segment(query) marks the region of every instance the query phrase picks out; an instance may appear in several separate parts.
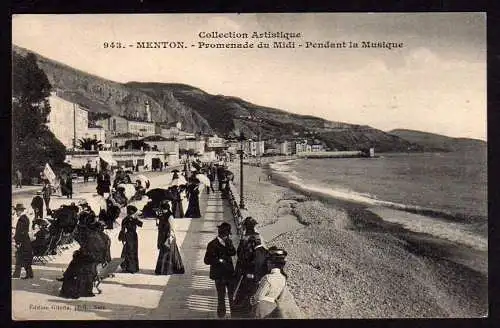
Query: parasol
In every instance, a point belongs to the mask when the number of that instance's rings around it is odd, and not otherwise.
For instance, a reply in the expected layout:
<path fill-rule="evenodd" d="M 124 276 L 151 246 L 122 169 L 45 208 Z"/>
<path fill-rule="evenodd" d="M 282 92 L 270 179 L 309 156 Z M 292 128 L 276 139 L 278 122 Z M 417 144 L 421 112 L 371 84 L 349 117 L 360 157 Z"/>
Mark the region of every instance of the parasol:
<path fill-rule="evenodd" d="M 210 180 L 205 174 L 196 174 L 196 179 L 197 179 L 203 184 L 206 186 L 210 186 L 211 185 Z"/>
<path fill-rule="evenodd" d="M 123 188 L 124 190 L 125 198 L 126 196 L 127 200 L 134 196 L 136 192 L 135 188 L 133 184 L 120 184 L 116 187 L 119 188 Z"/>
<path fill-rule="evenodd" d="M 142 185 L 145 189 L 148 189 L 150 186 L 150 182 L 148 178 L 146 176 L 142 175 L 138 175 L 136 178 L 136 180 L 140 180 Z"/>
<path fill-rule="evenodd" d="M 169 190 L 160 188 L 156 188 L 148 191 L 146 194 L 155 204 L 159 203 L 164 200 L 174 200 L 174 196 Z"/>

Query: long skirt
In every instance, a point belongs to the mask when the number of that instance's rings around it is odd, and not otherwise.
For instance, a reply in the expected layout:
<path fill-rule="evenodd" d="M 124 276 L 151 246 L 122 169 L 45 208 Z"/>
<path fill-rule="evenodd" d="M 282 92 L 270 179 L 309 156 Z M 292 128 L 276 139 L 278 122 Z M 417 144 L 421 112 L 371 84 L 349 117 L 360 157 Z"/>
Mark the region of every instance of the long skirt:
<path fill-rule="evenodd" d="M 236 289 L 235 294 L 234 307 L 239 317 L 246 317 L 251 316 L 252 307 L 250 303 L 250 298 L 255 292 L 258 286 L 258 284 L 253 279 L 247 278 L 245 274 L 242 278 L 237 290 Z"/>
<path fill-rule="evenodd" d="M 135 236 L 131 235 L 125 235 L 125 242 L 122 251 L 121 256 L 124 260 L 121 265 L 122 271 L 130 273 L 134 273 L 139 271 L 138 247 L 137 233 L 134 232 Z"/>
<path fill-rule="evenodd" d="M 97 264 L 95 263 L 86 261 L 79 258 L 75 258 L 70 263 L 64 275 L 64 279 L 60 293 L 61 297 L 78 299 L 80 297 L 87 297 L 94 296 L 93 291 L 93 283 L 97 273 Z"/>
<path fill-rule="evenodd" d="M 184 216 L 184 212 L 182 203 L 180 200 L 176 200 L 172 202 L 172 211 L 175 218 L 183 218 Z"/>
<path fill-rule="evenodd" d="M 277 310 L 277 305 L 275 302 L 263 301 L 259 301 L 258 303 L 254 305 L 252 310 L 253 316 L 254 319 L 274 318 L 275 316 L 275 310 Z"/>
<path fill-rule="evenodd" d="M 155 270 L 155 273 L 161 275 L 180 274 L 184 274 L 185 270 L 180 252 L 177 244 L 175 239 L 175 237 L 170 245 L 162 245 L 162 248 L 160 250 Z"/>
<path fill-rule="evenodd" d="M 199 205 L 199 198 L 197 195 L 189 198 L 189 205 L 187 210 L 185 216 L 189 218 L 200 218 L 201 216 Z"/>

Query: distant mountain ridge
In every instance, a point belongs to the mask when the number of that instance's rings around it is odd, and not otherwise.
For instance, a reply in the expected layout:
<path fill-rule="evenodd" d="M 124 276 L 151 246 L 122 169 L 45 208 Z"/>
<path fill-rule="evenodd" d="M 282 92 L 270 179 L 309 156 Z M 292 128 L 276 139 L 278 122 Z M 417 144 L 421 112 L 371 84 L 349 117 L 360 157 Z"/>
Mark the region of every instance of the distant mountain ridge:
<path fill-rule="evenodd" d="M 137 82 L 119 83 L 96 76 L 44 57 L 34 52 L 38 59 L 39 66 L 43 69 L 54 89 L 58 90 L 69 100 L 83 105 L 91 111 L 132 117 L 138 113 L 142 118 L 145 113 L 145 103 L 149 102 L 153 122 L 182 122 L 184 130 L 196 133 L 212 133 L 226 137 L 236 137 L 241 130 L 247 138 L 282 140 L 287 140 L 297 137 L 303 137 L 323 144 L 331 150 L 356 150 L 374 147 L 377 152 L 423 151 L 425 147 L 414 141 L 370 127 L 340 122 L 334 122 L 312 116 L 295 114 L 279 109 L 256 105 L 236 97 L 221 95 L 211 95 L 196 87 L 177 83 Z M 13 45 L 13 51 L 22 54 L 33 52 Z"/>
<path fill-rule="evenodd" d="M 439 151 L 450 152 L 461 151 L 482 150 L 486 150 L 487 146 L 487 142 L 481 140 L 469 138 L 455 138 L 427 132 L 405 129 L 395 129 L 388 132 L 388 133 L 413 143 L 420 144 L 424 149 L 424 151 Z"/>

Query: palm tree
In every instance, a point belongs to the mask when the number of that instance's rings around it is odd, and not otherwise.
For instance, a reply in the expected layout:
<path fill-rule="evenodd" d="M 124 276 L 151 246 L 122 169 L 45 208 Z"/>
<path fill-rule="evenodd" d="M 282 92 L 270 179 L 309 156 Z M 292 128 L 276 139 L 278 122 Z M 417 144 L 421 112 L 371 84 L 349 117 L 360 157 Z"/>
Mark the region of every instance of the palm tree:
<path fill-rule="evenodd" d="M 98 150 L 102 149 L 103 146 L 101 141 L 96 139 L 88 138 L 83 138 L 78 140 L 80 148 L 84 149 L 85 150 Z"/>

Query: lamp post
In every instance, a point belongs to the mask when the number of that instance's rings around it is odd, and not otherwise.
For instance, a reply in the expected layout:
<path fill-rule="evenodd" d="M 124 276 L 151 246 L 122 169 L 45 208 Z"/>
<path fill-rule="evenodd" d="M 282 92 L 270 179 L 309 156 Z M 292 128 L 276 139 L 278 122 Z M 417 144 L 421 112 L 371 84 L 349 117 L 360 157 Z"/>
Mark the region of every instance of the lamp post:
<path fill-rule="evenodd" d="M 243 132 L 240 132 L 240 147 L 241 145 L 240 152 L 240 208 L 243 209 L 245 208 L 244 202 L 243 191 L 243 156 L 244 152 L 243 148 L 244 136 Z"/>

